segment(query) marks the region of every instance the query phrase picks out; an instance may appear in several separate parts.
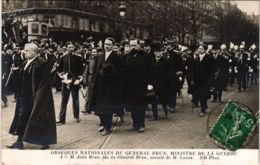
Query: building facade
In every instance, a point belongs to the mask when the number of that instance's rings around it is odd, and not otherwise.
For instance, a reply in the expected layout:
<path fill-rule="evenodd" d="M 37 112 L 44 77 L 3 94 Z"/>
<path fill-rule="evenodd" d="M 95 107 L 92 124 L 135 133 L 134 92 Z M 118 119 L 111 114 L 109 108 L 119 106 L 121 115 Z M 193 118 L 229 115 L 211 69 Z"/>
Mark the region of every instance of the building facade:
<path fill-rule="evenodd" d="M 53 38 L 54 41 L 84 41 L 87 37 L 92 36 L 96 41 L 101 40 L 109 36 L 116 38 L 117 42 L 125 37 L 133 36 L 141 39 L 145 39 L 149 37 L 148 33 L 145 26 L 136 22 L 132 22 L 123 18 L 120 18 L 118 8 L 120 4 L 119 2 L 115 3 L 108 2 L 110 1 L 105 1 L 101 3 L 100 1 L 78 1 L 80 0 L 62 1 L 43 0 L 41 1 L 19 0 L 5 0 L 2 2 L 3 6 L 3 10 L 2 17 L 4 21 L 11 15 L 22 20 L 30 20 L 44 22 L 48 23 L 49 27 L 49 37 Z"/>

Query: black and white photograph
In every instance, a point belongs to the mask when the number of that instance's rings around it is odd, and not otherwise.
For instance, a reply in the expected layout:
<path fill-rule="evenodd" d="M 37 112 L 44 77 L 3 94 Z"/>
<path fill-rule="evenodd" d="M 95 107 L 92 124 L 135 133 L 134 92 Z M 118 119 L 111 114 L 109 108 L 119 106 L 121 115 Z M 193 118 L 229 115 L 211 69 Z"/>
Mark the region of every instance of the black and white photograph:
<path fill-rule="evenodd" d="M 241 164 L 256 165 L 260 163 L 259 156 L 259 22 L 260 1 L 222 0 L 75 0 L 1 0 L 2 23 L 1 34 L 1 151 L 1 163 L 6 165 L 77 164 L 145 164 L 149 165 L 162 164 Z"/>

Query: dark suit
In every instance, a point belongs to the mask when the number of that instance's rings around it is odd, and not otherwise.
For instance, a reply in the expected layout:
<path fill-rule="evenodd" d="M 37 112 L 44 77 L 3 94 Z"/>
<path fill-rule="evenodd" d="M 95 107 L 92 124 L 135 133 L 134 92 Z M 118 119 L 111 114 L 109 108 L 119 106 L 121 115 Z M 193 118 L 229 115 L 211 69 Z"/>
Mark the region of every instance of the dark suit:
<path fill-rule="evenodd" d="M 238 78 L 237 76 L 238 86 L 238 90 L 241 91 L 241 85 L 245 91 L 246 87 L 246 82 L 247 70 L 248 64 L 247 57 L 248 59 L 248 54 L 244 52 L 240 52 L 238 55 L 237 62 Z"/>
<path fill-rule="evenodd" d="M 229 53 L 229 60 L 228 58 L 229 64 L 228 63 L 229 69 L 229 85 L 232 86 L 234 84 L 236 76 L 235 71 L 235 67 L 234 69 L 235 65 L 235 53 L 232 49 Z"/>
<path fill-rule="evenodd" d="M 94 72 L 96 61 L 96 56 L 92 55 L 89 55 L 89 59 L 86 65 L 83 76 L 83 84 L 87 86 L 87 88 L 85 100 L 86 101 L 85 104 L 85 112 L 89 113 L 90 114 L 93 109 L 90 107 L 90 103 L 93 91 L 93 80 Z"/>
<path fill-rule="evenodd" d="M 171 50 L 167 52 L 169 55 L 169 60 L 168 58 L 170 69 L 169 67 L 171 76 L 170 89 L 171 101 L 170 106 L 174 111 L 176 106 L 177 93 L 178 91 L 179 93 L 182 87 L 182 82 L 178 79 L 183 75 L 177 75 L 177 72 L 184 72 L 184 66 L 183 61 L 180 54 L 173 50 Z"/>
<path fill-rule="evenodd" d="M 214 73 L 215 71 L 216 76 L 213 83 L 214 88 L 213 95 L 213 100 L 215 101 L 219 100 L 219 102 L 223 101 L 221 100 L 222 96 L 222 92 L 226 85 L 225 79 L 226 77 L 226 73 L 225 68 L 226 70 L 226 64 L 225 60 L 227 60 L 220 54 L 213 54 L 212 56 L 214 68 Z"/>
<path fill-rule="evenodd" d="M 200 62 L 200 58 L 195 59 L 195 63 L 194 65 L 192 78 L 194 83 L 195 83 L 196 88 L 195 93 L 196 96 L 200 102 L 201 106 L 201 112 L 204 112 L 205 114 L 205 110 L 209 107 L 207 105 L 207 101 L 210 95 L 209 94 L 209 89 L 212 82 L 213 77 L 213 73 L 212 58 L 209 56 L 207 55 L 206 54 Z"/>
<path fill-rule="evenodd" d="M 228 75 L 229 71 L 229 66 L 228 68 L 229 64 L 229 61 L 228 63 L 229 57 L 226 51 L 221 52 L 219 53 L 224 57 L 222 62 L 223 62 L 222 68 L 223 80 L 224 84 L 224 88 L 225 92 L 227 90 L 228 82 L 229 78 L 228 80 L 229 73 Z"/>
<path fill-rule="evenodd" d="M 123 67 L 123 63 L 122 58 L 115 52 L 113 50 L 105 61 L 105 53 L 103 53 L 97 56 L 96 62 L 95 66 L 94 79 L 93 95 L 91 101 L 91 107 L 94 107 L 95 114 L 99 116 L 100 117 L 102 126 L 108 131 L 110 131 L 112 123 L 112 114 L 116 112 L 117 112 L 121 105 L 122 101 L 121 76 Z"/>
<path fill-rule="evenodd" d="M 167 104 L 169 104 L 170 100 L 170 93 L 169 89 L 170 85 L 170 74 L 169 63 L 166 59 L 162 58 L 157 61 L 153 61 L 153 84 L 156 97 L 152 105 L 153 115 L 154 119 L 157 119 L 158 117 L 158 113 L 157 104 L 162 104 L 162 106 L 166 116 L 167 116 L 168 113 Z"/>
<path fill-rule="evenodd" d="M 141 127 L 145 127 L 145 117 L 146 101 L 146 97 L 147 85 L 151 82 L 152 66 L 152 61 L 151 56 L 148 55 L 144 52 L 140 50 L 135 52 L 131 51 L 130 53 L 125 56 L 126 65 L 125 80 L 125 89 L 126 95 L 125 99 L 126 109 L 127 111 L 131 111 L 131 114 L 133 122 L 133 127 L 137 129 Z"/>

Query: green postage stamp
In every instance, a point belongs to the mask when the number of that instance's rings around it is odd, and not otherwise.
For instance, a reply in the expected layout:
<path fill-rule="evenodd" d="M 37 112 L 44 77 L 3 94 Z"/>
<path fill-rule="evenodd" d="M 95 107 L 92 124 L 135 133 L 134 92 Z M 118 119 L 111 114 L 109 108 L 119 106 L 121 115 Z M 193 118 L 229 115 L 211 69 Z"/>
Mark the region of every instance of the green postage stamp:
<path fill-rule="evenodd" d="M 217 145 L 223 148 L 231 150 L 236 150 L 242 147 L 242 145 L 249 139 L 252 134 L 257 124 L 257 119 L 255 115 L 250 112 L 248 108 L 234 101 L 230 101 L 225 107 L 223 111 L 220 115 L 215 124 L 209 133 L 209 138 L 213 140 Z"/>

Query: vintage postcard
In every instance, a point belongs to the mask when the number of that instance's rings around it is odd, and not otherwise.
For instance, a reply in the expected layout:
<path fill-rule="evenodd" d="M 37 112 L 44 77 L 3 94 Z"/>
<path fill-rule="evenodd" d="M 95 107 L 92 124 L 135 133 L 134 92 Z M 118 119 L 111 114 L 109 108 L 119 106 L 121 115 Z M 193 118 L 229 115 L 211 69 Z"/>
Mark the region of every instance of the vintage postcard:
<path fill-rule="evenodd" d="M 176 164 L 201 164 L 214 165 L 235 164 L 258 165 L 259 161 L 259 5 L 259 1 L 207 0 L 87 0 L 2 0 L 1 4 L 2 22 L 1 35 L 1 143 L 1 163 L 7 165 L 36 165 L 117 164 L 143 164 L 147 165 Z"/>

